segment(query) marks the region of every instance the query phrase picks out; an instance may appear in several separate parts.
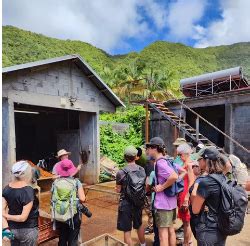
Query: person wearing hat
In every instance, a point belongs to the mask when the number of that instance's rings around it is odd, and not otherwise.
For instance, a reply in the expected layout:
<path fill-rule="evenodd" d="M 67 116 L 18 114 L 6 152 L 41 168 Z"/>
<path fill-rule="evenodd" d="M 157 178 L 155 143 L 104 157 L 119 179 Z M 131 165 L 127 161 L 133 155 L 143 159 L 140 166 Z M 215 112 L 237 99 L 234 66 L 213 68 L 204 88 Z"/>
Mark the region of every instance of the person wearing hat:
<path fill-rule="evenodd" d="M 5 231 L 11 231 L 15 238 L 11 240 L 11 245 L 29 246 L 33 246 L 37 244 L 38 234 L 38 230 L 39 202 L 31 185 L 32 175 L 32 169 L 27 161 L 17 161 L 12 167 L 11 172 L 13 177 L 13 181 L 8 184 L 3 190 L 2 195 L 2 208 L 3 224 L 8 225 L 8 227 L 2 229 Z M 7 212 L 7 208 L 9 209 Z"/>
<path fill-rule="evenodd" d="M 208 175 L 202 178 L 199 183 L 196 194 L 192 200 L 192 212 L 196 219 L 195 229 L 198 246 L 205 245 L 225 245 L 226 240 L 226 236 L 222 234 L 218 228 L 217 217 L 221 200 L 221 188 L 219 183 L 212 178 L 209 174 L 215 174 L 222 180 L 226 178 L 223 173 L 225 169 L 225 164 L 220 158 L 220 152 L 216 148 L 212 146 L 201 150 L 198 154 L 198 160 L 201 165 L 200 165 L 208 174 Z M 205 204 L 209 213 L 204 213 L 204 206 Z"/>
<path fill-rule="evenodd" d="M 173 143 L 173 145 L 177 147 L 182 144 L 186 143 L 188 142 L 184 139 L 186 138 L 177 138 Z"/>
<path fill-rule="evenodd" d="M 178 217 L 182 220 L 184 228 L 184 244 L 182 245 L 190 245 L 192 244 L 192 240 L 191 236 L 192 236 L 190 225 L 190 214 L 188 209 L 189 205 L 189 189 L 194 182 L 195 178 L 193 170 L 193 166 L 195 165 L 195 162 L 191 160 L 191 156 L 192 150 L 189 144 L 188 143 L 184 143 L 184 144 L 179 145 L 177 149 L 177 152 L 184 164 L 183 167 L 186 171 L 188 175 L 185 175 L 183 179 L 184 183 L 184 188 L 182 192 L 178 194 Z"/>
<path fill-rule="evenodd" d="M 124 158 L 127 164 L 123 169 L 118 171 L 116 177 L 116 190 L 120 195 L 117 223 L 117 229 L 124 232 L 124 239 L 125 243 L 131 246 L 133 245 L 132 241 L 131 234 L 132 227 L 137 230 L 138 238 L 141 246 L 145 246 L 144 228 L 142 224 L 142 215 L 143 205 L 140 207 L 135 206 L 130 197 L 130 200 L 126 191 L 128 185 L 128 176 L 131 173 L 137 174 L 137 177 L 141 177 L 145 185 L 146 177 L 145 170 L 141 167 L 135 163 L 138 154 L 138 150 L 133 146 L 127 146 L 124 151 Z"/>
<path fill-rule="evenodd" d="M 182 144 L 186 143 L 188 142 L 184 139 L 186 138 L 177 138 L 173 143 L 173 147 L 174 145 L 176 153 L 177 154 L 177 150 L 178 146 Z M 177 165 L 183 166 L 183 162 L 180 157 L 179 155 L 176 155 L 175 159 L 174 158 L 174 163 L 179 164 Z"/>
<path fill-rule="evenodd" d="M 55 208 L 58 201 L 65 201 L 64 193 L 60 192 L 60 187 L 65 188 L 65 184 L 67 184 L 68 189 L 75 189 L 76 196 L 80 203 L 83 203 L 85 200 L 85 196 L 83 188 L 81 183 L 79 179 L 75 178 L 74 177 L 78 170 L 74 165 L 72 161 L 66 158 L 58 163 L 56 167 L 56 172 L 59 177 L 56 179 L 52 185 L 52 199 L 51 197 L 52 205 L 55 201 Z M 81 216 L 80 216 L 77 203 L 73 203 L 76 207 L 76 213 L 71 215 L 74 216 L 70 218 L 69 223 L 65 222 L 57 221 L 55 217 L 56 223 L 56 228 L 59 232 L 59 241 L 58 245 L 63 246 L 71 245 L 74 246 L 78 245 L 78 237 L 80 232 L 81 220 Z M 57 195 L 55 197 L 54 194 L 56 191 Z M 56 187 L 57 191 L 53 188 Z M 59 196 L 62 193 L 62 197 Z"/>
<path fill-rule="evenodd" d="M 173 170 L 165 157 L 165 145 L 163 140 L 159 137 L 155 137 L 150 140 L 150 142 L 146 145 L 148 154 L 155 159 L 155 166 L 156 184 L 154 188 L 155 193 L 154 208 L 154 213 L 155 223 L 158 229 L 160 242 L 160 245 L 176 245 L 176 238 L 175 231 L 173 225 L 176 218 L 177 196 L 171 197 L 167 196 L 164 192 L 165 189 L 171 186 L 178 178 L 178 174 Z"/>
<path fill-rule="evenodd" d="M 66 151 L 65 149 L 62 149 L 57 152 L 57 156 L 56 156 L 59 160 L 59 162 L 56 163 L 53 168 L 52 174 L 53 173 L 55 175 L 59 175 L 56 170 L 57 170 L 57 166 L 60 164 L 60 160 L 61 161 L 67 159 L 69 159 L 69 155 L 71 155 L 71 152 Z M 75 174 L 80 171 L 81 167 L 80 163 L 77 168 L 77 172 Z"/>

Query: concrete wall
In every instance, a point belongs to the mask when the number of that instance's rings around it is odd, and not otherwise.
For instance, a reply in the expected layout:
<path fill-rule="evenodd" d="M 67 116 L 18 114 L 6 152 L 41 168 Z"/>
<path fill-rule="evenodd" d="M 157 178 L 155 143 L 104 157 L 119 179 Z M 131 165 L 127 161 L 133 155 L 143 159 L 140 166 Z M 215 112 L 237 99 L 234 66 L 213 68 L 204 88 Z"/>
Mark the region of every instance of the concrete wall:
<path fill-rule="evenodd" d="M 80 175 L 81 180 L 85 183 L 92 184 L 93 184 L 99 181 L 100 167 L 100 148 L 99 127 L 99 123 L 98 125 L 99 118 L 99 114 L 80 112 L 79 118 L 80 126 L 80 137 L 81 145 L 83 150 L 90 151 L 89 161 L 88 162 L 86 166 L 85 164 L 81 170 Z"/>
<path fill-rule="evenodd" d="M 156 112 L 151 112 L 150 117 L 150 138 L 157 137 L 161 137 L 164 141 L 166 145 L 167 152 L 170 156 L 174 156 L 176 154 L 175 152 L 175 148 L 173 145 L 173 143 L 177 137 L 183 137 L 183 133 L 178 131 L 178 129 L 177 129 L 170 124 L 169 121 L 161 119 L 161 116 Z"/>
<path fill-rule="evenodd" d="M 115 107 L 98 89 L 88 77 L 71 61 L 67 61 L 39 68 L 29 71 L 18 71 L 12 74 L 3 76 L 3 96 L 10 98 L 15 102 L 18 102 L 26 104 L 70 109 L 75 110 L 95 112 L 99 112 L 99 110 L 113 112 L 115 111 Z M 77 100 L 72 107 L 70 104 L 69 97 L 77 98 Z M 38 93 L 40 97 L 37 97 Z"/>
<path fill-rule="evenodd" d="M 3 172 L 2 179 L 2 185 L 5 186 L 11 179 L 11 167 L 14 163 L 16 159 L 16 154 L 15 150 L 16 148 L 15 135 L 15 131 L 14 110 L 14 103 L 6 98 L 3 98 L 2 101 L 2 174 Z"/>
<path fill-rule="evenodd" d="M 66 61 L 58 63 L 31 69 L 3 75 L 3 84 L 2 86 L 3 94 L 3 171 L 7 174 L 4 175 L 3 184 L 8 184 L 10 177 L 10 165 L 15 162 L 16 158 L 14 108 L 14 103 L 18 103 L 31 105 L 67 109 L 80 111 L 80 130 L 82 147 L 90 149 L 91 154 L 89 163 L 84 169 L 81 174 L 83 181 L 89 183 L 94 183 L 98 181 L 99 171 L 99 161 L 100 157 L 99 150 L 99 130 L 98 121 L 99 111 L 115 112 L 115 106 L 109 100 L 82 71 L 75 65 L 73 61 Z M 71 105 L 69 98 L 71 97 L 77 100 Z"/>
<path fill-rule="evenodd" d="M 241 104 L 235 104 L 233 105 L 232 114 L 232 132 L 233 138 L 245 147 L 245 148 L 250 149 L 250 101 L 249 103 Z M 232 153 L 240 157 L 242 161 L 246 163 L 250 168 L 250 154 L 243 150 L 241 148 L 234 144 L 232 144 Z"/>

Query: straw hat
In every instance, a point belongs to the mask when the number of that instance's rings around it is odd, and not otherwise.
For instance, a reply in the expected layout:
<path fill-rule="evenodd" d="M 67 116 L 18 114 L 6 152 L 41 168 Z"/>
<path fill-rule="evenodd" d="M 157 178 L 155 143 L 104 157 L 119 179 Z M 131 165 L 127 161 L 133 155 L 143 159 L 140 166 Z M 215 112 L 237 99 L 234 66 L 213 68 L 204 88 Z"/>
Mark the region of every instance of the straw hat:
<path fill-rule="evenodd" d="M 187 143 L 185 139 L 186 138 L 177 138 L 173 144 L 174 146 L 178 146 L 182 144 Z"/>
<path fill-rule="evenodd" d="M 57 154 L 57 158 L 59 158 L 64 155 L 70 155 L 71 153 L 72 152 L 68 152 L 64 149 L 62 149 L 58 151 Z"/>

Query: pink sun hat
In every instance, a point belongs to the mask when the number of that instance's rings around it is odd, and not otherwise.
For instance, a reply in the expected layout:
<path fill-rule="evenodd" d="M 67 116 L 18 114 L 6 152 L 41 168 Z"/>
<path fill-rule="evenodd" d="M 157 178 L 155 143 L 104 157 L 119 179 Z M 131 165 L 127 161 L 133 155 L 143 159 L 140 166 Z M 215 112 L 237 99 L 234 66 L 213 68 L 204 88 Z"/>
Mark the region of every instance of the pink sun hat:
<path fill-rule="evenodd" d="M 56 171 L 59 176 L 64 177 L 74 176 L 77 172 L 77 168 L 74 165 L 72 161 L 68 159 L 63 159 L 65 160 L 60 161 L 56 167 Z"/>

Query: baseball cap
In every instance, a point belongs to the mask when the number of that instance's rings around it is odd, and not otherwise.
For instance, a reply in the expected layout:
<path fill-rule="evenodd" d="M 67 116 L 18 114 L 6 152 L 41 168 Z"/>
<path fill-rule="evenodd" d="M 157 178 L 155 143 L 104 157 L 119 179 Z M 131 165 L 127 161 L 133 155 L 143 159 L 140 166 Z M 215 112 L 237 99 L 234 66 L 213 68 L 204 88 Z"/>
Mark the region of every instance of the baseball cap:
<path fill-rule="evenodd" d="M 161 146 L 165 146 L 165 144 L 162 138 L 158 137 L 154 137 L 154 139 L 153 137 L 147 145 L 146 143 L 146 147 L 152 145 L 150 146 L 154 145 Z"/>
<path fill-rule="evenodd" d="M 182 144 L 187 143 L 185 139 L 183 138 L 177 138 L 173 144 L 174 146 L 178 146 Z"/>
<path fill-rule="evenodd" d="M 124 151 L 124 155 L 129 156 L 137 156 L 138 152 L 138 150 L 133 146 L 129 146 L 127 147 L 126 147 Z"/>
<path fill-rule="evenodd" d="M 219 157 L 220 153 L 216 148 L 217 147 L 211 146 L 210 147 L 206 147 L 201 149 L 197 154 L 197 160 L 199 160 L 203 158 L 204 159 L 215 160 Z"/>

